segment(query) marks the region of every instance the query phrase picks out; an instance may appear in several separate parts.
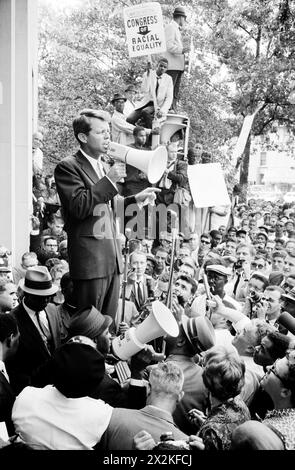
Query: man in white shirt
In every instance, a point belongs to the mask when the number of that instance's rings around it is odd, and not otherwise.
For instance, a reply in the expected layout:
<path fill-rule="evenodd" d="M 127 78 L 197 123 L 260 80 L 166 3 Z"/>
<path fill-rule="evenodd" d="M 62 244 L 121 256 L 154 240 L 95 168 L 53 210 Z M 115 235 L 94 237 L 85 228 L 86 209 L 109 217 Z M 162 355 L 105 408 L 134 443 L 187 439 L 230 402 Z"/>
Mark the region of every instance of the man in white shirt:
<path fill-rule="evenodd" d="M 135 105 L 135 111 L 128 116 L 127 122 L 134 125 L 140 118 L 143 122 L 144 127 L 152 129 L 154 117 L 158 119 L 164 120 L 172 104 L 173 98 L 173 85 L 172 78 L 166 73 L 168 66 L 168 62 L 166 58 L 160 58 L 158 62 L 156 70 L 148 70 L 144 73 L 142 85 L 143 98 Z"/>
<path fill-rule="evenodd" d="M 113 408 L 101 400 L 92 397 L 104 377 L 105 371 L 104 356 L 96 350 L 96 345 L 88 338 L 80 337 L 80 342 L 67 343 L 56 351 L 53 357 L 53 385 L 48 385 L 43 388 L 26 387 L 16 399 L 12 413 L 12 417 L 15 428 L 22 441 L 34 449 L 45 450 L 91 450 L 99 441 L 109 424 Z"/>
<path fill-rule="evenodd" d="M 135 102 L 137 93 L 136 89 L 134 85 L 128 85 L 125 90 L 126 101 L 124 105 L 124 114 L 126 117 L 134 111 L 135 107 Z"/>

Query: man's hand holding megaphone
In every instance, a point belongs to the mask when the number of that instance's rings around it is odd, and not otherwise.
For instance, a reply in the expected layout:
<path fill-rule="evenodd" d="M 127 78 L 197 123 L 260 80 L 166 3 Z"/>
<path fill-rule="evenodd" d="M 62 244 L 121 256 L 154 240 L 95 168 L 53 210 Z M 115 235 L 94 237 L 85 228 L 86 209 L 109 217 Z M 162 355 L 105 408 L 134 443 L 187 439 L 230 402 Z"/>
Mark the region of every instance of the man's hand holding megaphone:
<path fill-rule="evenodd" d="M 156 199 L 157 193 L 161 192 L 161 188 L 150 187 L 148 188 L 147 188 L 135 195 L 135 197 L 137 204 L 144 206 L 148 204 L 150 205 L 154 205 Z"/>

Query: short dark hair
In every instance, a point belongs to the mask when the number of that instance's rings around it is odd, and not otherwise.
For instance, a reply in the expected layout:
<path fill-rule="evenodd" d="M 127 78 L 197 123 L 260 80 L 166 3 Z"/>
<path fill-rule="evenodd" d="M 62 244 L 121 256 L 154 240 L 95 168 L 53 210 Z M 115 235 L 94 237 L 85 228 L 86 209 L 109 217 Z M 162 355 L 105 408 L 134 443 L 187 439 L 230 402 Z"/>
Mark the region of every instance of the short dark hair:
<path fill-rule="evenodd" d="M 140 132 L 144 131 L 145 133 L 146 131 L 146 129 L 142 126 L 135 126 L 135 128 L 133 130 L 133 136 L 136 137 L 139 133 Z"/>
<path fill-rule="evenodd" d="M 262 274 L 258 273 L 260 272 L 255 272 L 251 275 L 250 279 L 256 279 L 262 282 L 263 284 L 263 290 L 265 290 L 267 286 L 268 288 L 269 283 L 267 278 Z"/>
<path fill-rule="evenodd" d="M 195 280 L 192 277 L 182 274 L 178 276 L 176 281 L 180 279 L 181 280 L 190 284 L 191 286 L 191 291 L 192 295 L 194 295 L 197 289 L 197 284 Z"/>
<path fill-rule="evenodd" d="M 102 121 L 106 122 L 110 122 L 110 115 L 106 112 L 102 110 L 84 109 L 79 114 L 73 121 L 73 128 L 75 137 L 80 144 L 81 142 L 78 137 L 78 134 L 81 133 L 88 135 L 91 129 L 91 123 L 90 118 L 96 118 Z"/>
<path fill-rule="evenodd" d="M 44 245 L 46 245 L 48 241 L 49 240 L 53 240 L 57 242 L 57 238 L 54 236 L 45 236 L 43 240 Z"/>
<path fill-rule="evenodd" d="M 64 290 L 69 285 L 72 280 L 70 276 L 69 272 L 68 272 L 64 274 L 63 275 L 61 278 L 60 282 L 60 286 L 61 290 Z"/>
<path fill-rule="evenodd" d="M 12 315 L 6 313 L 0 313 L 0 342 L 2 342 L 6 340 L 11 334 L 16 335 L 18 331 L 18 328 L 17 323 L 15 319 Z"/>
<path fill-rule="evenodd" d="M 160 57 L 157 62 L 158 65 L 160 62 L 164 62 L 167 63 L 168 66 L 168 59 L 167 59 L 164 57 Z"/>
<path fill-rule="evenodd" d="M 272 259 L 273 259 L 277 257 L 284 259 L 285 259 L 287 255 L 287 251 L 277 250 L 272 253 Z"/>
<path fill-rule="evenodd" d="M 244 384 L 245 366 L 244 361 L 234 352 L 228 350 L 221 346 L 213 346 L 205 355 L 205 362 L 202 376 L 204 384 L 211 394 L 218 399 L 224 401 L 233 398 L 239 394 Z"/>
<path fill-rule="evenodd" d="M 290 342 L 291 342 L 290 338 L 283 334 L 277 331 L 272 332 L 268 333 L 266 337 L 271 341 L 272 345 L 269 351 L 269 353 L 274 360 L 280 359 L 284 357 L 286 353 L 290 346 Z"/>

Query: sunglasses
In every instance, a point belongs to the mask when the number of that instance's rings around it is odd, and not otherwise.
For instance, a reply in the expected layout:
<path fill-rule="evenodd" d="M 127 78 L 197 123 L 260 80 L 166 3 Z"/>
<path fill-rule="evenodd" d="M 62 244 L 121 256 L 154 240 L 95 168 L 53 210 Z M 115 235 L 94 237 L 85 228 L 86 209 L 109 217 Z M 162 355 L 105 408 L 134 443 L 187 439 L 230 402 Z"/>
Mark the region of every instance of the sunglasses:
<path fill-rule="evenodd" d="M 207 240 L 201 240 L 201 243 L 206 244 L 208 244 L 208 246 L 211 242 Z"/>
<path fill-rule="evenodd" d="M 255 269 L 263 269 L 264 267 L 264 265 L 262 264 L 258 264 L 254 262 L 252 264 L 251 262 L 251 267 Z"/>

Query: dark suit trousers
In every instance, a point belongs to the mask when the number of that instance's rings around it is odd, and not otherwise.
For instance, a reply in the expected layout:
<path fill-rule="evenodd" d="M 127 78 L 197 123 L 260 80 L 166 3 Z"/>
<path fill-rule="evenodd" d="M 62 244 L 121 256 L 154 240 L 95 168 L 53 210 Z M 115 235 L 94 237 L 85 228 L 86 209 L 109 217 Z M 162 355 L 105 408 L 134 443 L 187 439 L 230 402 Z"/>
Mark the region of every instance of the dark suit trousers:
<path fill-rule="evenodd" d="M 167 74 L 170 75 L 173 81 L 173 102 L 172 107 L 175 112 L 176 110 L 177 104 L 180 87 L 181 79 L 183 72 L 184 71 L 178 70 L 167 70 Z"/>
<path fill-rule="evenodd" d="M 111 328 L 115 328 L 115 318 L 118 306 L 120 283 L 120 276 L 117 272 L 112 275 L 107 277 L 87 280 L 73 280 L 75 296 L 76 296 L 76 304 L 78 308 L 81 308 L 90 305 L 94 305 L 102 314 L 111 316 L 110 317 L 114 319 Z"/>
<path fill-rule="evenodd" d="M 154 108 L 153 103 L 152 101 L 151 101 L 144 106 L 134 111 L 126 118 L 126 122 L 135 125 L 140 118 L 143 122 L 144 127 L 151 129 L 152 129 L 152 126 L 154 114 Z"/>

